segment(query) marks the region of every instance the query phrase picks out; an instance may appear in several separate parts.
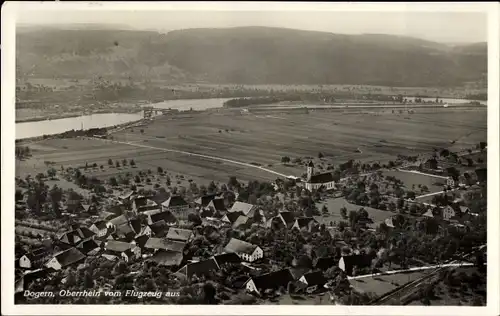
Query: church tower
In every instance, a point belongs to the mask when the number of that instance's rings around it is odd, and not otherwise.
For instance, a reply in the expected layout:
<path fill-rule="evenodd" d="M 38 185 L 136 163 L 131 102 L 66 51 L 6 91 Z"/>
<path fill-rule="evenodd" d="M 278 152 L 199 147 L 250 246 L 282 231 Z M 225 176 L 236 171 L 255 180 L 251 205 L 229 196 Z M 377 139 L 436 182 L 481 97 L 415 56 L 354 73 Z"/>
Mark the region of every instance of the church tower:
<path fill-rule="evenodd" d="M 307 181 L 309 182 L 311 179 L 314 172 L 314 166 L 312 162 L 313 161 L 310 161 L 307 167 Z"/>

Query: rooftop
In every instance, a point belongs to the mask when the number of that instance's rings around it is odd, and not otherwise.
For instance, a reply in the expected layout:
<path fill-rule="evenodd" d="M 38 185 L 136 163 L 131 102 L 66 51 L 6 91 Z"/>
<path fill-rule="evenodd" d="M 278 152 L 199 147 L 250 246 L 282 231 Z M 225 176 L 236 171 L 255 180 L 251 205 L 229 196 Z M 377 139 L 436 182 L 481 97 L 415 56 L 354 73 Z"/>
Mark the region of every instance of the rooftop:
<path fill-rule="evenodd" d="M 255 205 L 242 202 L 236 201 L 233 205 L 229 212 L 241 212 L 245 215 L 247 215 L 253 210 L 258 207 Z"/>
<path fill-rule="evenodd" d="M 166 237 L 167 239 L 176 240 L 187 241 L 192 237 L 193 233 L 191 230 L 181 229 L 177 228 L 173 228 L 171 227 L 168 232 Z"/>
<path fill-rule="evenodd" d="M 164 202 L 163 201 L 162 206 L 167 207 L 168 207 L 187 206 L 188 204 L 181 196 L 177 195 L 173 195 Z"/>
<path fill-rule="evenodd" d="M 85 258 L 85 255 L 77 249 L 73 247 L 59 253 L 54 256 L 63 268 L 64 267 L 70 265 L 79 261 Z"/>
<path fill-rule="evenodd" d="M 228 252 L 229 253 L 243 253 L 251 255 L 255 250 L 258 246 L 255 245 L 235 238 L 231 238 L 231 239 L 227 245 L 225 246 L 224 251 Z"/>

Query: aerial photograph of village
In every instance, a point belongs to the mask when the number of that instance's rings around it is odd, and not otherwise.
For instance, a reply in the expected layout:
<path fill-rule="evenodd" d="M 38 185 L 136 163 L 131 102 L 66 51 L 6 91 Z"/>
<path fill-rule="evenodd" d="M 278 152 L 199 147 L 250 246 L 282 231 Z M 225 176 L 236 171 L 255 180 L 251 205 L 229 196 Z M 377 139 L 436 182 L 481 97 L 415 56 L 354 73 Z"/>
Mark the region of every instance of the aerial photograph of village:
<path fill-rule="evenodd" d="M 392 26 L 398 13 L 329 12 L 293 13 L 259 12 L 132 12 L 97 12 L 83 16 L 22 14 L 16 30 L 15 226 L 15 304 L 114 304 L 334 305 L 486 306 L 487 194 L 487 27 L 480 13 L 405 13 L 406 28 Z"/>

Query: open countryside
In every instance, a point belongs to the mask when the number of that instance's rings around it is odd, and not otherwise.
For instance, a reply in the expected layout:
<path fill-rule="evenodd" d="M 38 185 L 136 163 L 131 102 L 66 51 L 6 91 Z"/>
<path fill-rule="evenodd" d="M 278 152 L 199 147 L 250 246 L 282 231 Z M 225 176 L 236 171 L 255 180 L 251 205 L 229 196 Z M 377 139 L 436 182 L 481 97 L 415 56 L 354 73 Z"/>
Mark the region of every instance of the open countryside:
<path fill-rule="evenodd" d="M 349 35 L 266 27 L 186 29 L 167 32 L 82 28 L 22 28 L 18 30 L 16 104 L 18 127 L 15 154 L 15 304 L 359 305 L 486 305 L 487 144 L 486 43 L 454 45 L 391 35 Z M 105 291 L 172 292 L 172 296 L 83 295 L 79 297 L 41 297 L 24 293 L 59 292 L 62 286 L 69 291 L 100 293 Z"/>

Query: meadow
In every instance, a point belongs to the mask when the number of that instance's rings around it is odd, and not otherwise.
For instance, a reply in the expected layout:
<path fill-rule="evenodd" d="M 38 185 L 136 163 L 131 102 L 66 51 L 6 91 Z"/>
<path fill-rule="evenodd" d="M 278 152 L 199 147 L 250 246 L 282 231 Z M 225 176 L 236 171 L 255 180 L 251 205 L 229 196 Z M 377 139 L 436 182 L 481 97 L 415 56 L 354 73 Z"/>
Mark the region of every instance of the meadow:
<path fill-rule="evenodd" d="M 324 156 L 323 161 L 337 166 L 351 159 L 367 162 L 385 162 L 396 159 L 398 154 L 413 155 L 430 152 L 435 148 L 450 146 L 450 140 L 458 139 L 453 146 L 468 148 L 486 139 L 486 108 L 468 109 L 439 108 L 435 109 L 417 109 L 414 114 L 399 114 L 387 109 L 378 109 L 369 113 L 358 110 L 331 110 L 311 111 L 307 114 L 290 114 L 285 112 L 269 115 L 242 114 L 231 110 L 208 111 L 190 115 L 160 116 L 146 126 L 126 129 L 112 135 L 112 139 L 129 144 L 115 143 L 85 138 L 43 140 L 29 145 L 33 153 L 33 157 L 25 161 L 16 162 L 16 174 L 21 176 L 46 171 L 45 161 L 51 161 L 56 169 L 80 166 L 96 164 L 105 168 L 91 171 L 97 176 L 103 178 L 123 173 L 151 169 L 155 173 L 158 166 L 166 171 L 183 175 L 196 181 L 200 179 L 226 182 L 230 175 L 242 180 L 275 180 L 277 175 L 258 168 L 219 160 L 166 151 L 174 150 L 211 156 L 264 167 L 282 174 L 300 176 L 306 171 L 301 165 L 284 166 L 281 162 L 282 157 L 298 158 L 317 157 L 320 151 Z M 107 160 L 135 159 L 136 167 L 109 168 Z M 138 146 L 152 146 L 147 148 Z"/>

